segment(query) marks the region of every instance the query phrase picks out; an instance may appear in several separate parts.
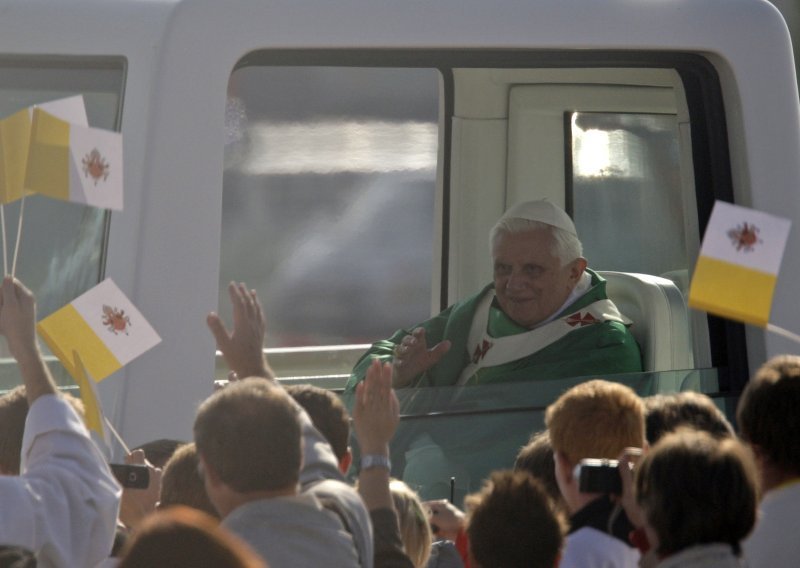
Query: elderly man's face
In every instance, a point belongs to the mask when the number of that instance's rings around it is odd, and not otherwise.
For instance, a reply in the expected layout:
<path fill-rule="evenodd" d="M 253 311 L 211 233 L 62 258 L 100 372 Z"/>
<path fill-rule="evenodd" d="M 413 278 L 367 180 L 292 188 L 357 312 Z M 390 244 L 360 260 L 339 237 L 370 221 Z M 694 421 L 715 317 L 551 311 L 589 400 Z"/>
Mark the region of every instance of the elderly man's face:
<path fill-rule="evenodd" d="M 493 250 L 495 291 L 498 302 L 503 311 L 517 324 L 526 327 L 532 327 L 549 317 L 563 304 L 579 280 L 586 265 L 585 259 L 577 259 L 562 268 L 560 259 L 551 254 L 552 238 L 549 229 L 538 229 L 519 233 L 503 234 L 499 237 Z"/>

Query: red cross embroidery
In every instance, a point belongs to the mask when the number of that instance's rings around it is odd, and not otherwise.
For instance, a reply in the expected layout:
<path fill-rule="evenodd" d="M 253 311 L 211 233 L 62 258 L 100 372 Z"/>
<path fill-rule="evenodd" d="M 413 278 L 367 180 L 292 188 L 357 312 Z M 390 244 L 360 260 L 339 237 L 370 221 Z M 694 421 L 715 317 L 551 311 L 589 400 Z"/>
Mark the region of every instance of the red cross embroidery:
<path fill-rule="evenodd" d="M 572 327 L 581 326 L 581 327 L 599 322 L 591 313 L 587 312 L 585 316 L 582 316 L 580 311 L 571 315 L 566 319 L 566 323 Z"/>
<path fill-rule="evenodd" d="M 483 340 L 482 344 L 476 346 L 472 359 L 472 364 L 478 364 L 482 360 L 493 345 L 493 343 L 487 340 Z"/>

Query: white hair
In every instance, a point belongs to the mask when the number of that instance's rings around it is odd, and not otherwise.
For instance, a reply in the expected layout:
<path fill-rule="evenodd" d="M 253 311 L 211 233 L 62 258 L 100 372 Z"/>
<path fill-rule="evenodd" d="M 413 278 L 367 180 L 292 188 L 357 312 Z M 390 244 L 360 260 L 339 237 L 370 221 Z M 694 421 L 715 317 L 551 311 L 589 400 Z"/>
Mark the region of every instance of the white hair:
<path fill-rule="evenodd" d="M 577 236 L 563 229 L 542 222 L 519 218 L 506 218 L 498 220 L 490 232 L 490 247 L 492 253 L 500 238 L 506 234 L 515 234 L 530 231 L 546 229 L 553 238 L 550 253 L 561 260 L 561 266 L 565 266 L 583 255 L 583 247 Z"/>

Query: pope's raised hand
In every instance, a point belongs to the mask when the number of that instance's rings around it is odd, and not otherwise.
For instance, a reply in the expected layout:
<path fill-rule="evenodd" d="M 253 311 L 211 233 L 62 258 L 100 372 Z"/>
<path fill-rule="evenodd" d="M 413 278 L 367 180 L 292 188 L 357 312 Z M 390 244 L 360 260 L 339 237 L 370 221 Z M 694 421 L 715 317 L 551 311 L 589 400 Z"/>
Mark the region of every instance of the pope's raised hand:
<path fill-rule="evenodd" d="M 438 343 L 429 349 L 427 343 L 424 327 L 415 329 L 411 334 L 405 336 L 401 342 L 394 350 L 393 367 L 393 385 L 396 389 L 409 386 L 414 379 L 438 363 L 451 347 L 451 343 L 448 339 Z"/>

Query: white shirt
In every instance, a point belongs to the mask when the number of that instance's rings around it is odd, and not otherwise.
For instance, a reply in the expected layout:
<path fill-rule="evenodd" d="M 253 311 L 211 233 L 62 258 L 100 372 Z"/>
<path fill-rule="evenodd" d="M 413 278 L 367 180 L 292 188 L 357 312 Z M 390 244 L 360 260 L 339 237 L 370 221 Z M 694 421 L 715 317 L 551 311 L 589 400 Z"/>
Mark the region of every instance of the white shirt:
<path fill-rule="evenodd" d="M 798 530 L 800 526 L 800 479 L 794 482 L 771 490 L 764 495 L 759 508 L 759 517 L 752 533 L 742 544 L 743 554 L 752 568 L 768 567 L 772 568 L 797 567 L 800 562 L 800 542 Z"/>
<path fill-rule="evenodd" d="M 639 551 L 616 538 L 591 527 L 583 527 L 567 536 L 559 568 L 638 568 L 640 556 Z"/>
<path fill-rule="evenodd" d="M 30 409 L 26 421 L 23 439 L 20 476 L 0 476 L 0 543 L 24 547 L 36 553 L 39 567 L 76 568 L 93 567 L 108 557 L 113 541 L 121 491 L 104 458 L 90 438 L 82 422 L 69 405 L 57 395 L 39 396 Z"/>

